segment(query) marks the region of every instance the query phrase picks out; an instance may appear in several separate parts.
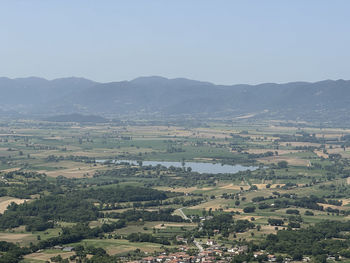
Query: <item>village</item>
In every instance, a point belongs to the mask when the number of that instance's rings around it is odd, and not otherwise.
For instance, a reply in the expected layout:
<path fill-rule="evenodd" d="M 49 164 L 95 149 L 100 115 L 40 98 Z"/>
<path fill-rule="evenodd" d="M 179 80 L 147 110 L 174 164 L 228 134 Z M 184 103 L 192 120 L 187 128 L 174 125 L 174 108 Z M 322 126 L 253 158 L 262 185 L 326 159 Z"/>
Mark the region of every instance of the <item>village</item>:
<path fill-rule="evenodd" d="M 140 260 L 136 261 L 130 261 L 136 263 L 159 263 L 163 262 L 172 263 L 195 263 L 230 262 L 247 262 L 240 259 L 235 261 L 236 256 L 245 255 L 249 254 L 249 249 L 247 245 L 235 246 L 229 249 L 222 245 L 219 245 L 213 240 L 208 239 L 205 244 L 202 244 L 207 248 L 202 251 L 197 251 L 197 253 L 188 253 L 192 252 L 191 248 L 187 246 L 181 246 L 180 249 L 181 251 L 173 253 L 162 253 L 157 256 L 149 256 L 145 257 Z M 255 261 L 260 262 L 277 262 L 281 263 L 298 262 L 312 262 L 310 257 L 304 257 L 299 261 L 294 261 L 292 258 L 288 257 L 277 256 L 273 254 L 270 254 L 265 251 L 261 250 L 262 251 L 252 252 Z M 326 261 L 333 261 L 337 259 L 332 256 L 328 256 Z M 337 260 L 341 260 L 340 256 Z M 198 243 L 196 243 L 200 246 L 202 245 Z"/>
<path fill-rule="evenodd" d="M 188 263 L 199 262 L 203 263 L 220 262 L 233 262 L 234 258 L 238 256 L 247 254 L 249 249 L 247 245 L 235 246 L 231 248 L 228 248 L 223 245 L 219 245 L 213 239 L 209 239 L 202 243 L 195 241 L 194 242 L 197 248 L 195 253 L 193 253 L 193 248 L 186 246 L 182 246 L 179 248 L 180 252 L 170 253 L 162 253 L 157 256 L 151 256 L 145 257 L 141 260 L 132 262 L 145 263 L 167 262 L 172 263 Z M 261 251 L 253 253 L 254 258 L 262 262 L 291 262 L 291 259 L 287 258 L 282 258 L 282 261 L 274 255 L 270 254 L 266 254 L 264 251 Z M 307 262 L 307 259 L 304 260 Z"/>

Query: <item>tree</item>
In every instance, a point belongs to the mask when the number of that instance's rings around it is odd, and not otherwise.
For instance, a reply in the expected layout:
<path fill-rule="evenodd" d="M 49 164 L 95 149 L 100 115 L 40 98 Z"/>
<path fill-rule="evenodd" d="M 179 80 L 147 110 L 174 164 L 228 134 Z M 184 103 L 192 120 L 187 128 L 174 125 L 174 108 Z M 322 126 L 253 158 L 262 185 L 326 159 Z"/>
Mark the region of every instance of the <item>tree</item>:
<path fill-rule="evenodd" d="M 256 185 L 252 185 L 249 190 L 258 190 L 258 187 Z"/>
<path fill-rule="evenodd" d="M 243 209 L 244 213 L 253 213 L 255 211 L 256 207 L 254 206 L 250 206 L 246 207 Z"/>
<path fill-rule="evenodd" d="M 278 219 L 270 218 L 269 217 L 268 222 L 271 226 L 281 226 L 285 223 L 284 222 L 282 219 Z"/>
<path fill-rule="evenodd" d="M 307 216 L 314 216 L 314 213 L 308 210 L 306 210 L 304 214 Z"/>
<path fill-rule="evenodd" d="M 318 255 L 314 257 L 315 261 L 315 262 L 322 263 L 326 263 L 327 261 L 327 256 L 325 255 Z"/>
<path fill-rule="evenodd" d="M 278 168 L 283 169 L 284 168 L 288 168 L 288 162 L 286 161 L 281 161 L 277 163 Z"/>
<path fill-rule="evenodd" d="M 276 258 L 276 262 L 278 263 L 282 263 L 284 259 L 283 258 L 281 255 L 278 255 Z"/>
<path fill-rule="evenodd" d="M 298 251 L 294 251 L 291 256 L 292 256 L 293 260 L 301 261 L 303 257 L 303 254 L 302 253 Z"/>
<path fill-rule="evenodd" d="M 49 259 L 53 262 L 62 262 L 63 259 L 62 259 L 61 255 L 57 255 L 57 256 L 52 257 Z"/>

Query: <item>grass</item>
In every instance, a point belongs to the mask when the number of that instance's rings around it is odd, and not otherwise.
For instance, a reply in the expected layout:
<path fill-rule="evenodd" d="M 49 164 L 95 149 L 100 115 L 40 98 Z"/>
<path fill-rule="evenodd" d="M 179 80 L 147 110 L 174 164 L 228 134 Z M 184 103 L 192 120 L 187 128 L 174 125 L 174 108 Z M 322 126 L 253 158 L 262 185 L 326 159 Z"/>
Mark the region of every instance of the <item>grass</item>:
<path fill-rule="evenodd" d="M 21 263 L 39 263 L 46 262 L 44 260 L 32 259 L 24 259 L 19 262 Z"/>
<path fill-rule="evenodd" d="M 145 242 L 129 242 L 128 240 L 122 239 L 85 239 L 80 242 L 68 244 L 67 246 L 73 246 L 80 245 L 87 246 L 91 245 L 95 247 L 100 247 L 108 251 L 108 253 L 112 254 L 112 255 L 126 252 L 135 250 L 136 249 L 140 249 L 141 251 L 148 252 L 158 251 L 162 250 L 160 249 L 162 245 L 160 244 L 151 243 Z"/>
<path fill-rule="evenodd" d="M 88 187 L 92 184 L 100 188 L 111 186 L 111 181 L 116 179 L 123 185 L 153 186 L 159 189 L 180 192 L 190 195 L 184 199 L 192 198 L 191 194 L 201 195 L 206 201 L 200 204 L 183 209 L 184 214 L 202 216 L 203 209 L 212 209 L 213 214 L 219 214 L 221 209 L 228 211 L 240 211 L 240 215 L 234 214 L 235 219 L 249 219 L 255 217 L 254 223 L 262 225 L 262 231 L 253 230 L 255 236 L 251 238 L 250 231 L 237 237 L 256 240 L 261 239 L 267 234 L 275 232 L 273 228 L 267 225 L 268 218 L 287 218 L 286 209 L 270 210 L 257 210 L 253 213 L 246 214 L 242 212 L 243 208 L 251 205 L 252 198 L 259 196 L 270 196 L 274 192 L 296 194 L 300 197 L 312 195 L 320 196 L 336 194 L 331 190 L 320 189 L 320 185 L 329 184 L 324 182 L 308 187 L 300 187 L 289 189 L 276 188 L 276 184 L 282 186 L 288 182 L 300 185 L 310 184 L 313 179 L 324 180 L 329 172 L 325 168 L 334 163 L 330 160 L 323 160 L 315 153 L 309 150 L 297 150 L 295 146 L 319 146 L 319 144 L 292 142 L 278 142 L 278 150 L 276 140 L 280 140 L 282 134 L 294 135 L 298 131 L 298 127 L 280 127 L 275 122 L 267 123 L 262 121 L 252 124 L 248 122 L 226 122 L 208 121 L 207 127 L 145 126 L 121 126 L 112 124 L 91 126 L 64 126 L 58 124 L 54 127 L 37 126 L 32 123 L 17 123 L 10 128 L 3 127 L 3 133 L 0 137 L 0 156 L 5 157 L 11 156 L 10 161 L 0 162 L 0 169 L 23 168 L 28 170 L 44 172 L 51 178 L 61 175 L 71 178 L 78 178 L 73 182 Z M 161 184 L 160 176 L 172 178 L 177 177 L 182 180 L 181 176 L 176 173 L 163 173 L 158 175 L 153 171 L 148 175 L 148 171 L 117 177 L 113 175 L 103 177 L 91 178 L 96 171 L 112 169 L 117 167 L 100 164 L 96 165 L 67 160 L 49 163 L 45 160 L 48 155 L 65 156 L 86 156 L 97 159 L 123 159 L 136 158 L 153 161 L 182 161 L 219 162 L 226 159 L 232 162 L 246 163 L 249 155 L 244 152 L 261 153 L 277 150 L 281 152 L 276 156 L 255 159 L 256 163 L 261 162 L 267 164 L 266 170 L 253 171 L 251 175 L 245 178 L 235 177 L 231 180 L 221 179 L 217 176 L 211 181 L 195 182 L 189 187 Z M 170 225 L 164 222 L 130 222 L 126 228 L 116 230 L 113 234 L 124 235 L 141 232 L 169 238 L 192 228 L 196 224 Z M 114 255 L 139 248 L 144 251 L 149 252 L 160 249 L 161 245 L 149 243 L 131 243 L 124 239 L 86 239 L 78 244 L 101 246 Z M 37 236 L 46 239 L 57 235 L 61 228 L 40 232 L 27 233 L 21 228 L 12 233 L 6 232 L 0 233 L 0 240 L 11 240 L 25 245 L 37 241 Z M 348 217 L 329 215 L 325 212 L 314 211 L 315 216 L 304 216 L 306 209 L 298 208 L 303 219 L 303 227 L 325 220 L 348 220 Z M 350 135 L 350 130 L 303 128 L 304 131 L 338 139 L 341 133 Z M 285 159 L 289 164 L 287 169 L 269 169 L 269 165 Z M 235 206 L 235 199 L 221 199 L 223 193 L 239 194 L 240 204 Z M 24 178 L 16 177 L 10 183 L 25 185 Z M 184 151 L 171 153 L 166 150 L 172 147 L 181 149 Z M 258 186 L 258 191 L 248 191 L 249 184 Z M 92 227 L 101 225 L 101 221 L 89 222 Z M 25 262 L 40 262 L 33 259 L 25 259 Z M 121 139 L 126 136 L 132 136 L 131 140 Z M 61 226 L 69 226 L 72 224 L 62 222 Z M 274 186 L 269 189 L 265 189 L 268 183 Z M 309 163 L 319 168 L 308 168 Z M 181 205 L 169 205 L 175 209 Z M 342 207 L 350 210 L 349 204 Z M 249 134 L 238 134 L 246 130 Z M 55 253 L 47 249 L 46 254 Z M 337 179 L 328 183 L 338 183 Z M 106 184 L 106 186 L 97 186 L 97 184 Z M 273 203 L 273 200 L 268 200 L 267 203 Z M 83 143 L 78 143 L 80 137 Z M 230 243 L 234 239 L 230 236 Z M 236 146 L 240 151 L 234 150 Z M 20 149 L 24 155 L 19 154 Z M 158 229 L 153 233 L 153 228 Z M 243 196 L 246 200 L 242 201 Z"/>

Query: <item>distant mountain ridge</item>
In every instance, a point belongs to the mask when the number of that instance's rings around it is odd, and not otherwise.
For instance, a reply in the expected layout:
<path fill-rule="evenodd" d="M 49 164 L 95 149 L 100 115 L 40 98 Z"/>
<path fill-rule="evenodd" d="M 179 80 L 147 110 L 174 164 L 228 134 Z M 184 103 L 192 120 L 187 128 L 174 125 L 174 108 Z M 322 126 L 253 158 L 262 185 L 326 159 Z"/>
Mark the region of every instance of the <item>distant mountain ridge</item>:
<path fill-rule="evenodd" d="M 29 77 L 27 78 L 18 78 L 14 79 L 4 78 L 0 78 L 0 105 L 2 109 L 6 109 L 10 108 L 16 110 L 27 111 L 31 109 L 35 109 L 38 105 L 46 102 L 58 97 L 61 97 L 72 92 L 72 90 L 81 91 L 97 84 L 96 82 L 82 78 L 75 78 L 75 77 L 55 79 L 50 81 L 42 78 L 34 77 Z"/>
<path fill-rule="evenodd" d="M 66 78 L 51 80 L 33 77 L 16 79 L 0 78 L 0 114 L 4 114 L 8 111 L 15 111 L 21 114 L 34 114 L 47 116 L 76 113 L 88 115 L 116 116 L 120 115 L 135 116 L 180 116 L 185 115 L 219 117 L 237 117 L 247 114 L 252 114 L 256 117 L 309 120 L 333 120 L 348 119 L 347 114 L 350 110 L 350 81 L 344 80 L 327 80 L 313 83 L 307 82 L 295 82 L 282 84 L 268 83 L 253 85 L 242 84 L 236 85 L 216 85 L 212 83 L 192 80 L 182 78 L 170 79 L 162 77 L 153 76 L 151 77 L 142 77 L 127 81 L 100 83 L 81 78 Z"/>

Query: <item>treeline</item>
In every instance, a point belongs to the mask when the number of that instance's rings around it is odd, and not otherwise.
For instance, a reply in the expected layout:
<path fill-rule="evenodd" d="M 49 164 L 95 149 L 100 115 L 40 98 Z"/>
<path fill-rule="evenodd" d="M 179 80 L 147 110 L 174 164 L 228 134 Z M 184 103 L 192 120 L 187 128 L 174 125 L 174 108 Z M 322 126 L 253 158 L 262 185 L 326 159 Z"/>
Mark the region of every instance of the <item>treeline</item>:
<path fill-rule="evenodd" d="M 122 186 L 124 187 L 119 186 L 113 187 L 95 188 L 91 188 L 87 190 L 82 190 L 73 192 L 72 195 L 76 197 L 82 199 L 89 199 L 98 200 L 99 202 L 106 203 L 129 202 L 145 201 L 156 200 L 163 200 L 176 195 L 170 192 L 166 192 L 157 190 L 150 188 L 130 186 Z"/>
<path fill-rule="evenodd" d="M 127 225 L 124 220 L 120 220 L 109 224 L 104 224 L 100 227 L 90 228 L 87 223 L 79 223 L 75 226 L 71 227 L 62 228 L 62 234 L 59 236 L 40 241 L 37 245 L 32 245 L 31 248 L 32 251 L 38 251 L 36 250 L 52 247 L 56 245 L 60 245 L 72 243 L 81 241 L 82 239 L 91 238 L 95 238 L 100 236 L 106 233 L 109 233 L 117 229 L 123 228 Z"/>
<path fill-rule="evenodd" d="M 11 203 L 6 211 L 0 217 L 0 229 L 5 229 L 17 227 L 21 225 L 26 225 L 28 231 L 44 230 L 53 226 L 53 221 L 78 222 L 85 222 L 97 219 L 100 214 L 98 210 L 91 202 L 71 196 L 56 196 L 50 195 L 29 203 L 28 202 L 21 204 Z"/>
<path fill-rule="evenodd" d="M 286 208 L 290 206 L 294 206 L 304 208 L 315 210 L 323 211 L 324 207 L 320 205 L 317 203 L 322 203 L 323 199 L 319 198 L 315 196 L 311 196 L 309 197 L 304 197 L 293 199 L 278 199 L 274 201 L 274 208 Z"/>
<path fill-rule="evenodd" d="M 259 205 L 259 209 L 263 209 L 270 208 L 272 207 L 276 209 L 287 208 L 291 206 L 293 206 L 310 209 L 315 210 L 323 211 L 324 209 L 325 208 L 317 203 L 323 203 L 327 204 L 328 203 L 325 199 L 312 195 L 308 197 L 301 197 L 299 198 L 294 195 L 285 194 L 281 196 L 283 198 L 275 199 L 271 197 L 272 196 L 266 198 L 258 196 L 259 197 L 255 197 L 251 200 L 254 202 L 258 202 L 270 199 L 274 199 L 273 204 L 273 206 L 270 205 L 265 203 L 260 203 Z"/>
<path fill-rule="evenodd" d="M 4 241 L 0 241 L 0 252 L 1 254 L 0 259 L 0 263 L 16 263 L 20 261 L 22 259 L 23 255 L 30 253 L 30 249 L 28 248 L 22 248 L 15 244 Z"/>
<path fill-rule="evenodd" d="M 324 208 L 323 206 L 318 203 L 324 204 L 328 204 L 338 206 L 342 205 L 341 201 L 331 199 L 327 200 L 323 198 L 312 195 L 308 197 L 301 197 L 299 198 L 294 195 L 284 194 L 278 196 L 283 198 L 276 199 L 276 197 L 266 197 L 266 198 L 258 196 L 253 198 L 252 201 L 257 202 L 261 202 L 257 204 L 259 209 L 269 209 L 267 208 L 276 209 L 287 208 L 293 206 L 297 207 L 310 209 L 314 210 L 323 211 L 334 214 L 341 214 L 346 215 L 350 214 L 350 211 L 337 209 L 337 208 L 328 207 Z M 269 200 L 270 199 L 274 199 L 274 204 L 269 204 L 261 201 Z M 288 211 L 293 211 L 292 209 Z"/>
<path fill-rule="evenodd" d="M 196 198 L 186 199 L 182 197 L 176 197 L 172 199 L 160 200 L 156 200 L 140 202 L 126 203 L 118 203 L 106 204 L 102 207 L 100 207 L 100 209 L 105 211 L 117 209 L 121 209 L 136 208 L 140 209 L 143 208 L 143 209 L 151 207 L 166 206 L 173 205 L 190 206 L 194 206 L 201 203 L 206 199 L 202 198 Z M 176 193 L 176 195 L 180 194 L 182 193 Z"/>
<path fill-rule="evenodd" d="M 182 222 L 186 221 L 180 216 L 176 215 L 171 215 L 174 210 L 173 208 L 169 208 L 167 209 L 161 209 L 157 211 L 135 210 L 136 209 L 130 210 L 125 211 L 121 213 L 119 213 L 113 212 L 105 214 L 105 217 L 121 219 L 127 220 L 125 221 L 129 222 L 134 221 L 138 221 L 142 218 L 142 221 L 156 221 L 177 222 Z"/>
<path fill-rule="evenodd" d="M 219 214 L 221 215 L 216 215 L 212 218 L 204 221 L 203 223 L 202 230 L 199 234 L 202 235 L 213 236 L 215 231 L 219 231 L 224 237 L 228 237 L 230 233 L 239 233 L 244 232 L 255 227 L 255 225 L 247 220 L 237 220 L 236 222 L 231 214 Z"/>
<path fill-rule="evenodd" d="M 41 179 L 41 180 L 30 181 L 26 182 L 23 184 L 11 184 L 5 188 L 1 188 L 0 192 L 2 196 L 10 196 L 23 199 L 30 199 L 32 195 L 45 192 L 45 191 L 51 193 L 56 194 L 60 194 L 64 193 L 63 189 L 60 186 L 50 182 L 45 179 Z"/>
<path fill-rule="evenodd" d="M 171 243 L 164 237 L 157 237 L 151 234 L 143 233 L 131 233 L 125 238 L 131 242 L 145 242 L 158 243 L 164 245 L 170 245 Z"/>
<path fill-rule="evenodd" d="M 66 156 L 62 156 L 50 155 L 45 158 L 46 163 L 47 162 L 57 162 L 67 160 L 77 162 L 91 163 L 95 163 L 95 159 L 94 157 L 82 156 L 76 156 L 72 155 Z"/>
<path fill-rule="evenodd" d="M 33 172 L 29 171 L 30 172 L 25 171 L 17 170 L 16 171 L 12 171 L 1 174 L 4 179 L 12 179 L 15 177 L 22 177 L 27 179 L 31 178 L 32 180 L 33 178 L 40 179 L 46 178 L 46 175 L 42 173 Z"/>
<path fill-rule="evenodd" d="M 26 199 L 30 199 L 31 195 L 38 194 L 46 192 L 57 194 L 63 193 L 62 188 L 57 179 L 56 183 L 48 180 L 45 174 L 38 173 L 34 172 L 28 172 L 18 170 L 20 171 L 15 171 L 4 173 L 3 172 L 2 176 L 6 181 L 0 183 L 0 196 L 10 196 L 18 198 Z M 18 184 L 20 183 L 12 184 L 13 181 L 22 183 Z M 73 182 L 71 179 L 70 181 L 71 185 Z"/>
<path fill-rule="evenodd" d="M 328 141 L 332 141 L 331 139 L 323 138 L 317 138 L 315 134 L 311 134 L 301 131 L 303 132 L 297 132 L 297 135 L 279 134 L 275 134 L 271 136 L 275 136 L 280 138 L 279 139 L 274 141 L 279 143 L 282 142 L 301 142 L 318 143 L 323 144 L 327 142 Z"/>
<path fill-rule="evenodd" d="M 306 229 L 294 230 L 290 229 L 277 231 L 277 234 L 269 234 L 266 239 L 261 245 L 262 248 L 272 253 L 284 253 L 292 256 L 294 260 L 301 260 L 304 255 L 312 255 L 318 257 L 324 255 L 342 256 L 349 257 L 350 255 L 349 249 L 350 245 L 349 237 L 345 232 L 350 231 L 350 221 L 346 222 L 332 221 L 326 221 L 324 222 L 318 223 Z M 323 261 L 315 261 L 319 263 Z"/>
<path fill-rule="evenodd" d="M 246 152 L 244 153 L 248 155 L 248 159 L 255 159 L 267 157 L 270 157 L 274 155 L 274 152 L 270 151 L 268 151 L 264 153 L 256 153 L 258 154 L 252 153 L 246 153 Z"/>
<path fill-rule="evenodd" d="M 55 221 L 76 222 L 86 222 L 95 220 L 99 217 L 104 217 L 103 213 L 99 212 L 98 208 L 94 204 L 94 202 L 107 203 L 111 203 L 133 201 L 162 200 L 174 195 L 172 193 L 160 191 L 148 188 L 130 186 L 118 187 L 92 188 L 88 190 L 78 190 L 73 192 L 69 192 L 64 195 L 59 194 L 46 196 L 31 202 L 26 202 L 22 204 L 11 203 L 6 211 L 0 217 L 0 229 L 5 229 L 17 227 L 25 224 L 28 231 L 44 230 L 53 227 Z"/>

